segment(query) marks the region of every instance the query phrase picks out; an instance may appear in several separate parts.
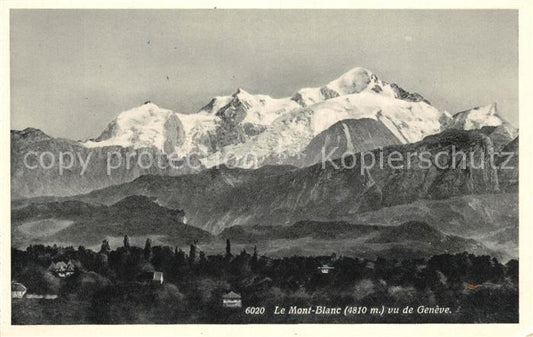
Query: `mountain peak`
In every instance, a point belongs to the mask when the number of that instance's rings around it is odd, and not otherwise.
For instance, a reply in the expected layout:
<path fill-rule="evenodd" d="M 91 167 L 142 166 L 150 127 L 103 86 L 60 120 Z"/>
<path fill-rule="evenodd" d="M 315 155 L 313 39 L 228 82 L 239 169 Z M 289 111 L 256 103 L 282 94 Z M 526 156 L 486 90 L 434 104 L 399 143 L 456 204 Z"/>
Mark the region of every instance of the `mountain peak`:
<path fill-rule="evenodd" d="M 377 77 L 373 76 L 373 73 L 366 69 L 361 67 L 355 67 L 350 70 L 342 75 L 338 78 L 332 81 L 326 85 L 326 88 L 332 89 L 340 95 L 345 95 L 349 94 L 358 93 L 366 89 L 371 81 L 377 79 Z"/>
<path fill-rule="evenodd" d="M 453 116 L 455 117 L 458 116 L 475 112 L 488 116 L 494 115 L 498 113 L 497 105 L 496 101 L 492 103 L 484 106 L 477 106 L 473 108 L 455 113 Z"/>
<path fill-rule="evenodd" d="M 199 111 L 200 112 L 217 115 L 218 113 L 219 117 L 222 113 L 221 111 L 225 110 L 231 105 L 235 106 L 236 105 L 243 101 L 250 102 L 256 101 L 255 96 L 249 93 L 243 89 L 239 87 L 231 96 L 217 96 L 211 99 L 211 101 L 206 105 L 202 107 Z"/>
<path fill-rule="evenodd" d="M 249 93 L 240 87 L 239 88 L 238 87 L 236 91 L 232 96 L 234 97 L 238 95 L 250 95 Z"/>
<path fill-rule="evenodd" d="M 140 108 L 149 109 L 160 109 L 158 105 L 149 100 L 146 100 L 141 106 L 137 107 L 138 110 Z M 132 108 L 134 109 L 129 109 L 131 110 L 136 109 L 136 108 Z"/>
<path fill-rule="evenodd" d="M 98 138 L 89 141 L 83 144 L 88 147 L 117 146 L 137 148 L 150 147 L 157 147 L 161 152 L 170 153 L 174 151 L 175 147 L 183 143 L 185 136 L 181 122 L 176 113 L 170 110 L 164 109 L 149 101 L 142 105 L 122 112 L 112 121 L 108 125 Z"/>
<path fill-rule="evenodd" d="M 238 88 L 234 94 L 232 96 L 232 104 L 234 105 L 242 103 L 246 106 L 256 105 L 260 104 L 260 97 L 264 98 L 268 96 L 264 95 L 253 95 L 241 88 Z"/>
<path fill-rule="evenodd" d="M 453 118 L 451 122 L 451 126 L 452 128 L 468 130 L 479 129 L 485 126 L 499 126 L 506 122 L 499 116 L 496 102 L 488 105 L 481 107 L 475 107 L 471 109 L 459 112 L 453 115 Z"/>

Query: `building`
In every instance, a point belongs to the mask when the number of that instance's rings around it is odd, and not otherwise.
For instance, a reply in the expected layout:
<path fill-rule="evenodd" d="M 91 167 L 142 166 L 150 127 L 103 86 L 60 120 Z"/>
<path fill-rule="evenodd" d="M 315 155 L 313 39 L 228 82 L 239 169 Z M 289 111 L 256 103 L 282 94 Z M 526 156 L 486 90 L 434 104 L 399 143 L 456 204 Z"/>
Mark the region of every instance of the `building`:
<path fill-rule="evenodd" d="M 323 274 L 327 274 L 332 270 L 335 268 L 325 264 L 323 265 L 318 267 L 317 269 Z"/>
<path fill-rule="evenodd" d="M 48 269 L 49 270 L 59 277 L 62 278 L 68 277 L 74 274 L 76 270 L 74 264 L 69 260 L 67 263 L 60 261 L 56 263 L 52 262 Z"/>
<path fill-rule="evenodd" d="M 22 298 L 26 294 L 27 288 L 23 285 L 21 283 L 15 282 L 13 281 L 11 284 L 11 290 L 12 298 Z"/>
<path fill-rule="evenodd" d="M 140 282 L 147 284 L 157 284 L 161 285 L 164 281 L 164 277 L 163 272 L 153 271 L 155 272 L 145 272 L 140 274 L 136 279 Z"/>
<path fill-rule="evenodd" d="M 241 308 L 242 304 L 241 295 L 238 294 L 232 291 L 230 291 L 230 292 L 222 296 L 222 301 L 223 307 L 230 308 Z"/>
<path fill-rule="evenodd" d="M 163 272 L 158 272 L 156 271 L 153 273 L 152 284 L 163 284 L 164 280 L 163 276 Z"/>

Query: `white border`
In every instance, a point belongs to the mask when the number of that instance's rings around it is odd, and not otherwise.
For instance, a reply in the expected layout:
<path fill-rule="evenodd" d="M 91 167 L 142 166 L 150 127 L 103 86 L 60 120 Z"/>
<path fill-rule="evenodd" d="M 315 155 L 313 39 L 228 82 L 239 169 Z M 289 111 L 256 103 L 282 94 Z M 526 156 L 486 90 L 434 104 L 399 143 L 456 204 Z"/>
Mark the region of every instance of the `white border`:
<path fill-rule="evenodd" d="M 533 153 L 531 149 L 533 132 L 528 132 L 533 126 L 532 81 L 532 3 L 527 0 L 496 0 L 474 1 L 458 0 L 444 1 L 440 0 L 428 1 L 410 0 L 382 1 L 326 1 L 322 0 L 302 1 L 297 0 L 261 1 L 232 0 L 224 1 L 190 1 L 178 3 L 170 0 L 146 1 L 95 0 L 91 1 L 12 1 L 0 0 L 0 72 L 1 76 L 0 91 L 0 105 L 2 110 L 0 114 L 0 190 L 0 212 L 2 228 L 0 232 L 0 266 L 1 270 L 0 317 L 0 336 L 26 336 L 30 335 L 53 336 L 113 336 L 117 335 L 140 336 L 236 336 L 276 336 L 280 335 L 305 336 L 313 335 L 334 336 L 459 336 L 526 336 L 533 333 L 533 282 L 532 269 L 533 255 L 530 245 L 533 241 L 533 210 L 532 205 L 533 185 L 532 176 L 528 174 L 533 166 Z M 519 73 L 520 102 L 519 125 L 524 132 L 520 132 L 520 214 L 519 247 L 520 281 L 520 324 L 313 324 L 217 325 L 82 325 L 60 326 L 10 326 L 10 172 L 10 159 L 9 136 L 10 127 L 9 54 L 9 9 L 16 8 L 215 8 L 271 8 L 275 9 L 304 8 L 314 8 L 333 9 L 337 8 L 382 9 L 519 9 L 520 50 Z"/>

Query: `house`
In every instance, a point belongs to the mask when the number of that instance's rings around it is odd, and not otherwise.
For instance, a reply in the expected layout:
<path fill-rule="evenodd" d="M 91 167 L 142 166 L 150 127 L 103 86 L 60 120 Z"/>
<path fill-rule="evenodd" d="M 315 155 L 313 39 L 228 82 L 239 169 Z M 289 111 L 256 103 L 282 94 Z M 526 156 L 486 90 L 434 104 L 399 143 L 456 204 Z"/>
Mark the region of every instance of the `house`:
<path fill-rule="evenodd" d="M 58 276 L 58 277 L 63 278 L 70 276 L 74 274 L 76 269 L 75 268 L 74 264 L 69 260 L 67 263 L 60 261 L 56 263 L 52 262 L 48 269 L 49 270 Z"/>
<path fill-rule="evenodd" d="M 23 285 L 20 283 L 13 281 L 11 284 L 11 290 L 12 298 L 22 298 L 25 294 L 27 290 L 27 288 Z"/>
<path fill-rule="evenodd" d="M 155 272 L 145 272 L 140 274 L 136 279 L 140 282 L 147 284 L 163 284 L 164 281 L 163 272 L 153 271 Z"/>
<path fill-rule="evenodd" d="M 163 278 L 163 272 L 159 272 L 155 271 L 153 274 L 152 283 L 155 284 L 163 284 L 164 279 Z"/>
<path fill-rule="evenodd" d="M 328 274 L 330 270 L 332 270 L 335 268 L 325 264 L 324 265 L 318 267 L 317 269 L 323 274 Z"/>
<path fill-rule="evenodd" d="M 230 292 L 222 296 L 222 301 L 223 307 L 230 308 L 238 308 L 242 307 L 241 295 L 238 294 L 232 291 L 230 291 Z"/>

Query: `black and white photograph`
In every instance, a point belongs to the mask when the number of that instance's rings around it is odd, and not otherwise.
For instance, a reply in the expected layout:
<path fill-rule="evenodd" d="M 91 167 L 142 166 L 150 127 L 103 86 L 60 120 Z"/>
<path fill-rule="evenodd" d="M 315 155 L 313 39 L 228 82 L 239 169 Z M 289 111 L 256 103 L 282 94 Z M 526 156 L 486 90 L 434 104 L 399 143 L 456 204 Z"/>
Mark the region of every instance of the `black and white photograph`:
<path fill-rule="evenodd" d="M 2 235 L 10 246 L 9 262 L 3 257 L 3 273 L 10 276 L 11 298 L 1 298 L 10 307 L 10 326 L 61 325 L 192 325 L 339 324 L 524 323 L 528 320 L 521 312 L 521 231 L 520 210 L 531 206 L 519 199 L 520 132 L 529 128 L 519 117 L 522 69 L 520 23 L 523 18 L 519 8 L 437 9 L 213 8 L 9 8 L 9 33 L 9 144 L 8 207 Z"/>

